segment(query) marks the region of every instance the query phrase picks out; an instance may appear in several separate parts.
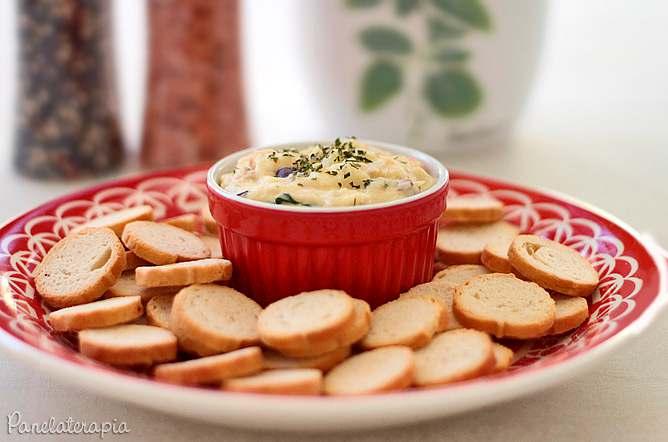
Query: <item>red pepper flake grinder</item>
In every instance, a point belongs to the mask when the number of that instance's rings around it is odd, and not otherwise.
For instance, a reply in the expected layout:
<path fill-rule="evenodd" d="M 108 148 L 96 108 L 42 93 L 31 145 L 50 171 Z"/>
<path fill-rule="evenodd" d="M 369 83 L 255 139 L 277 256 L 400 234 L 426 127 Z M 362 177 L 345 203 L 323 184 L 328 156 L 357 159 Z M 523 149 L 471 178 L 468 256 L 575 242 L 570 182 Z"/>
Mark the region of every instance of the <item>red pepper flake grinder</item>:
<path fill-rule="evenodd" d="M 149 66 L 148 89 L 141 156 L 143 164 L 150 167 L 176 166 L 214 160 L 247 145 L 247 133 L 241 81 L 239 11 L 238 0 L 150 0 L 149 5 Z"/>

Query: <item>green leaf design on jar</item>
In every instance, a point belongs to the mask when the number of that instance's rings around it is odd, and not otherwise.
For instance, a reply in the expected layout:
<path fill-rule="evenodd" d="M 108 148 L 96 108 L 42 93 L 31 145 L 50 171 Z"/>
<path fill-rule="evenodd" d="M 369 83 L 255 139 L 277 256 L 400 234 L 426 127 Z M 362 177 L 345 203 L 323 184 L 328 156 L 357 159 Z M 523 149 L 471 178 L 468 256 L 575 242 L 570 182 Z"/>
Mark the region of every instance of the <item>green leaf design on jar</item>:
<path fill-rule="evenodd" d="M 380 59 L 371 64 L 366 70 L 362 79 L 362 91 L 360 103 L 362 110 L 368 112 L 373 110 L 382 105 L 399 92 L 402 86 L 402 73 L 400 68 L 395 62 Z"/>
<path fill-rule="evenodd" d="M 418 8 L 420 0 L 395 0 L 395 12 L 397 16 L 405 16 L 409 14 Z"/>
<path fill-rule="evenodd" d="M 367 8 L 375 6 L 380 3 L 381 0 L 345 0 L 346 6 L 350 7 L 351 8 Z"/>
<path fill-rule="evenodd" d="M 425 78 L 424 89 L 424 95 L 434 111 L 445 117 L 452 118 L 464 116 L 468 114 L 478 107 L 482 99 L 482 93 L 477 82 L 468 72 L 458 69 L 445 69 L 429 75 Z"/>
<path fill-rule="evenodd" d="M 410 14 L 420 14 L 427 32 L 427 39 L 411 40 L 411 35 L 402 30 L 402 23 L 370 25 L 358 34 L 361 45 L 372 55 L 371 63 L 366 67 L 361 80 L 359 106 L 365 112 L 375 111 L 390 102 L 392 98 L 400 93 L 404 87 L 403 79 L 408 75 L 405 70 L 420 66 L 423 71 L 421 83 L 410 87 L 406 94 L 409 111 L 409 132 L 414 135 L 420 132 L 425 112 L 432 112 L 444 118 L 460 118 L 472 113 L 479 108 L 483 100 L 483 92 L 478 82 L 465 67 L 474 54 L 462 46 L 464 37 L 474 31 L 492 31 L 492 20 L 481 0 L 390 0 L 383 2 L 379 0 L 344 0 L 346 6 L 357 9 L 378 6 L 378 10 L 392 10 L 397 19 L 403 19 Z"/>
<path fill-rule="evenodd" d="M 413 45 L 409 38 L 401 32 L 386 26 L 373 26 L 362 31 L 360 35 L 360 39 L 363 45 L 369 50 L 373 52 L 384 52 L 399 55 L 406 55 L 412 51 Z"/>
<path fill-rule="evenodd" d="M 464 28 L 453 25 L 439 18 L 430 17 L 428 20 L 428 34 L 430 41 L 434 42 L 439 40 L 462 37 L 467 32 Z"/>
<path fill-rule="evenodd" d="M 451 15 L 472 27 L 482 31 L 489 31 L 491 28 L 491 20 L 484 6 L 477 0 L 432 0 L 432 4 L 444 12 Z"/>

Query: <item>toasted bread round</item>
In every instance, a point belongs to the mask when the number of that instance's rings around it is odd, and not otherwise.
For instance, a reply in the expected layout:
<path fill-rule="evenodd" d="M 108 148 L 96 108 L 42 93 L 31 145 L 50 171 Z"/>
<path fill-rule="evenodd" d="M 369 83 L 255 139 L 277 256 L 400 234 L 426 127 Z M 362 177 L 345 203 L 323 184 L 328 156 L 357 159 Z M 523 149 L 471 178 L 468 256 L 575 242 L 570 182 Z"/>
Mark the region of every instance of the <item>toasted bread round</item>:
<path fill-rule="evenodd" d="M 300 368 L 298 369 L 283 369 L 269 370 L 255 375 L 230 379 L 223 382 L 223 388 L 230 391 L 272 394 L 313 395 L 319 395 L 322 389 L 322 374 L 320 370 L 309 368 Z"/>
<path fill-rule="evenodd" d="M 312 344 L 327 341 L 338 336 L 350 326 L 355 320 L 355 305 L 351 297 L 341 290 L 318 290 L 287 297 L 272 303 L 263 310 L 259 318 L 258 325 L 261 340 L 265 345 L 280 350 L 287 348 L 293 349 L 297 348 L 308 349 Z"/>
<path fill-rule="evenodd" d="M 223 256 L 220 241 L 217 236 L 209 235 L 201 235 L 200 238 L 207 246 L 211 252 L 211 258 L 223 258 Z"/>
<path fill-rule="evenodd" d="M 360 343 L 363 348 L 370 349 L 381 347 L 401 345 L 416 348 L 426 345 L 431 339 L 437 330 L 442 313 L 443 307 L 433 301 L 419 297 L 403 297 L 380 306 L 373 311 L 370 330 Z"/>
<path fill-rule="evenodd" d="M 148 221 L 135 221 L 126 225 L 123 231 L 122 239 L 127 248 L 146 261 L 158 265 L 171 264 L 180 261 L 188 261 L 206 258 L 210 257 L 210 250 L 195 234 L 171 225 Z"/>
<path fill-rule="evenodd" d="M 519 228 L 515 227 L 515 231 L 514 235 L 509 228 L 507 234 L 500 235 L 490 240 L 485 246 L 481 254 L 481 261 L 490 271 L 500 273 L 512 273 L 513 270 L 508 257 L 508 253 L 511 243 L 519 233 Z"/>
<path fill-rule="evenodd" d="M 362 339 L 369 331 L 371 325 L 372 315 L 369 304 L 363 300 L 353 298 L 354 312 L 354 319 L 348 328 L 344 330 L 338 338 L 337 342 L 344 346 L 353 345 Z"/>
<path fill-rule="evenodd" d="M 560 334 L 578 327 L 581 324 L 588 318 L 589 314 L 587 301 L 583 298 L 556 294 L 552 294 L 555 304 L 555 320 L 553 325 L 548 334 Z"/>
<path fill-rule="evenodd" d="M 512 242 L 508 254 L 511 266 L 523 276 L 545 288 L 570 296 L 589 296 L 596 288 L 599 282 L 599 277 L 598 273 L 591 264 L 575 250 L 560 243 L 533 235 L 519 235 Z"/>
<path fill-rule="evenodd" d="M 85 228 L 62 239 L 52 247 L 34 271 L 34 280 L 36 288 L 48 305 L 58 308 L 67 307 L 86 303 L 100 298 L 107 289 L 115 284 L 126 264 L 124 248 L 118 238 L 113 231 L 107 228 Z"/>
<path fill-rule="evenodd" d="M 158 365 L 154 371 L 155 378 L 159 380 L 177 384 L 185 384 L 189 385 L 217 383 L 229 378 L 250 375 L 261 371 L 263 364 L 262 350 L 258 347 L 248 347 L 223 354 L 211 356 L 180 362 L 169 363 Z"/>
<path fill-rule="evenodd" d="M 445 332 L 436 336 L 427 346 L 415 352 L 415 384 L 419 386 L 429 386 L 450 383 L 474 378 L 486 374 L 493 369 L 495 362 L 492 340 L 487 334 L 476 330 L 466 329 L 458 329 Z"/>
<path fill-rule="evenodd" d="M 157 327 L 145 325 L 128 324 L 96 329 L 88 329 L 78 332 L 80 352 L 86 356 L 108 364 L 124 366 L 147 365 L 175 360 L 177 352 L 177 339 L 170 331 Z"/>
<path fill-rule="evenodd" d="M 456 288 L 453 305 L 453 310 L 460 323 L 467 327 L 487 332 L 499 338 L 504 337 L 510 337 L 520 339 L 528 339 L 542 336 L 549 331 L 554 322 L 555 314 L 555 303 L 547 292 L 535 283 L 524 281 L 511 274 L 494 273 L 475 277 L 464 284 Z"/>
<path fill-rule="evenodd" d="M 262 309 L 256 302 L 235 290 L 231 288 L 212 284 L 197 284 L 183 289 L 174 297 L 170 320 L 170 328 L 176 335 L 182 348 L 187 351 L 202 356 L 206 356 L 229 351 L 242 347 L 257 344 L 259 340 L 257 328 L 257 319 Z"/>
<path fill-rule="evenodd" d="M 437 329 L 437 332 L 453 329 L 462 328 L 454 315 L 452 310 L 452 306 L 455 286 L 447 281 L 436 280 L 426 283 L 420 284 L 410 289 L 405 293 L 401 294 L 399 298 L 406 298 L 415 297 L 428 299 L 439 304 L 442 308 L 441 315 Z"/>
<path fill-rule="evenodd" d="M 347 347 L 352 345 L 357 342 L 365 336 L 369 330 L 371 322 L 371 311 L 369 305 L 365 301 L 353 298 L 354 312 L 354 317 L 347 327 L 338 334 L 326 338 L 318 339 L 312 339 L 309 346 L 305 346 L 301 343 L 291 346 L 281 346 L 277 348 L 284 356 L 296 358 L 312 358 L 325 355 L 343 347 Z"/>
<path fill-rule="evenodd" d="M 349 356 L 351 350 L 349 346 L 345 346 L 320 355 L 310 357 L 298 358 L 288 357 L 274 351 L 270 350 L 264 352 L 264 368 L 269 369 L 311 368 L 315 368 L 326 372 Z"/>
<path fill-rule="evenodd" d="M 512 359 L 514 355 L 513 351 L 507 347 L 497 343 L 493 343 L 493 351 L 495 359 L 495 365 L 491 372 L 498 372 L 505 371 L 512 363 Z"/>
<path fill-rule="evenodd" d="M 209 208 L 208 204 L 204 204 L 200 210 L 200 215 L 204 224 L 206 231 L 215 235 L 219 234 L 218 233 L 218 227 L 217 223 L 213 217 Z"/>
<path fill-rule="evenodd" d="M 441 221 L 463 223 L 485 223 L 497 221 L 503 217 L 504 211 L 504 206 L 502 202 L 491 196 L 487 195 L 475 194 L 477 195 L 466 195 L 447 198 L 447 206 L 441 218 Z"/>
<path fill-rule="evenodd" d="M 105 298 L 135 296 L 140 296 L 143 303 L 146 303 L 155 296 L 166 294 L 169 295 L 174 295 L 183 287 L 179 286 L 151 287 L 142 287 L 137 285 L 134 272 L 130 271 L 131 272 L 123 272 L 116 282 L 104 295 Z"/>
<path fill-rule="evenodd" d="M 151 325 L 167 329 L 170 329 L 170 323 L 171 311 L 175 295 L 165 294 L 161 295 L 158 295 L 150 299 L 146 305 L 146 315 L 147 323 Z"/>
<path fill-rule="evenodd" d="M 53 312 L 48 315 L 48 320 L 54 330 L 63 332 L 68 331 L 77 331 L 90 328 L 101 328 L 130 322 L 138 318 L 143 314 L 144 310 L 139 295 L 134 297 L 116 298 L 108 299 L 66 308 Z"/>
<path fill-rule="evenodd" d="M 110 229 L 119 237 L 120 237 L 126 224 L 131 222 L 141 220 L 153 221 L 153 207 L 146 205 L 142 205 L 116 211 L 99 217 L 89 221 L 82 225 L 72 230 L 70 234 L 75 233 L 85 228 L 94 227 L 105 227 Z"/>
<path fill-rule="evenodd" d="M 203 284 L 216 281 L 229 280 L 232 275 L 232 264 L 229 260 L 208 258 L 199 260 L 163 265 L 139 267 L 135 270 L 135 276 L 136 282 L 139 286 L 146 287 L 183 286 L 193 284 Z"/>
<path fill-rule="evenodd" d="M 148 266 L 152 264 L 140 258 L 131 251 L 125 251 L 126 263 L 126 267 L 125 265 L 124 271 L 130 271 L 135 269 L 141 266 Z"/>
<path fill-rule="evenodd" d="M 412 382 L 414 370 L 414 359 L 412 349 L 402 346 L 391 346 L 376 349 L 358 354 L 346 360 L 332 369 L 325 377 L 324 384 L 325 393 L 331 395 L 349 395 L 375 393 L 402 389 L 408 387 Z"/>
<path fill-rule="evenodd" d="M 439 259 L 444 262 L 450 264 L 479 264 L 482 251 L 488 243 L 495 241 L 502 237 L 513 236 L 517 235 L 517 228 L 509 223 L 502 221 L 485 224 L 451 224 L 444 227 L 439 231 L 437 242 L 437 250 Z"/>
<path fill-rule="evenodd" d="M 182 214 L 184 215 L 175 216 L 170 218 L 164 219 L 161 222 L 183 229 L 188 231 L 195 232 L 199 230 L 200 221 L 198 216 L 194 214 Z"/>
<path fill-rule="evenodd" d="M 357 342 L 365 336 L 369 330 L 371 322 L 371 311 L 368 303 L 362 300 L 353 298 L 354 312 L 354 318 L 350 324 L 338 334 L 321 339 L 312 339 L 309 346 L 304 346 L 301 341 L 296 341 L 298 345 L 288 346 L 282 346 L 278 347 L 281 353 L 286 356 L 296 358 L 310 358 L 322 356 L 341 348 L 350 346 Z"/>
<path fill-rule="evenodd" d="M 487 268 L 481 265 L 473 264 L 464 264 L 460 265 L 452 265 L 439 272 L 434 276 L 433 281 L 438 281 L 447 282 L 455 286 L 461 285 L 476 276 L 490 273 Z"/>

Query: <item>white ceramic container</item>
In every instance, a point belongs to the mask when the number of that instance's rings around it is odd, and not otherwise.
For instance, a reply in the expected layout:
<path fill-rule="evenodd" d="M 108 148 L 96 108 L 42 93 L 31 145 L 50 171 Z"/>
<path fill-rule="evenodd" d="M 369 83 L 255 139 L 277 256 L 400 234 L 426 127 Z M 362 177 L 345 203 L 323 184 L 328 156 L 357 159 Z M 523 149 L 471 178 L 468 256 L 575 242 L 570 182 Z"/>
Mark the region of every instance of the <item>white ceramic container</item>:
<path fill-rule="evenodd" d="M 280 1 L 250 0 L 243 5 L 246 86 L 254 132 L 262 140 L 309 136 L 323 137 L 349 135 L 405 144 L 436 154 L 452 151 L 499 147 L 504 144 L 531 90 L 542 44 L 547 2 L 543 0 L 518 0 L 511 3 L 485 0 L 288 0 Z"/>

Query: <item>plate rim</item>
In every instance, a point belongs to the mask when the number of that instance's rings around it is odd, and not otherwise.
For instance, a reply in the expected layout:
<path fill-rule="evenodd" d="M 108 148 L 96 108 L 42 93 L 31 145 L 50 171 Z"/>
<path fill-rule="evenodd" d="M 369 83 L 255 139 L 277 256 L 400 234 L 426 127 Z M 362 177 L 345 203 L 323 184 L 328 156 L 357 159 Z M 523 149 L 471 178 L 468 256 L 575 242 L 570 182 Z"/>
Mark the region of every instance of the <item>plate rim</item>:
<path fill-rule="evenodd" d="M 103 396 L 156 410 L 211 422 L 243 427 L 290 430 L 301 420 L 298 428 L 313 430 L 340 430 L 386 426 L 449 415 L 495 404 L 552 387 L 579 374 L 602 360 L 614 350 L 638 337 L 668 305 L 668 264 L 659 247 L 646 239 L 632 227 L 614 215 L 598 207 L 567 194 L 540 186 L 532 186 L 449 168 L 455 178 L 480 180 L 540 193 L 584 209 L 622 229 L 641 245 L 652 260 L 657 269 L 659 279 L 657 296 L 636 319 L 622 330 L 594 347 L 567 360 L 549 366 L 527 367 L 521 376 L 492 377 L 449 385 L 445 387 L 349 397 L 316 397 L 274 396 L 213 390 L 172 385 L 74 362 L 37 348 L 0 329 L 0 347 L 40 372 L 54 375 L 66 383 Z M 60 202 L 72 200 L 99 189 L 139 179 L 201 171 L 208 166 L 198 165 L 132 174 L 105 181 L 47 201 L 2 223 L 1 230 L 34 212 Z M 311 419 L 304 419 L 307 415 L 295 417 L 295 412 L 310 412 Z M 371 420 L 371 416 L 385 416 L 382 421 Z M 401 401 L 386 400 L 400 396 Z M 400 406 L 391 405 L 395 402 L 401 402 Z"/>

